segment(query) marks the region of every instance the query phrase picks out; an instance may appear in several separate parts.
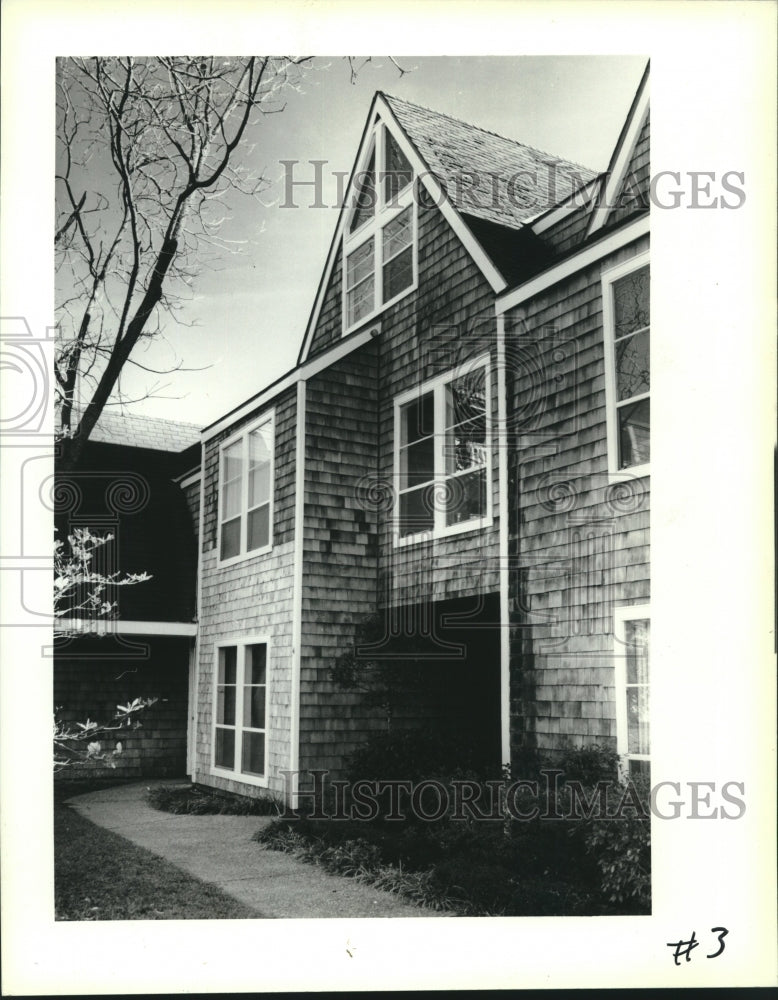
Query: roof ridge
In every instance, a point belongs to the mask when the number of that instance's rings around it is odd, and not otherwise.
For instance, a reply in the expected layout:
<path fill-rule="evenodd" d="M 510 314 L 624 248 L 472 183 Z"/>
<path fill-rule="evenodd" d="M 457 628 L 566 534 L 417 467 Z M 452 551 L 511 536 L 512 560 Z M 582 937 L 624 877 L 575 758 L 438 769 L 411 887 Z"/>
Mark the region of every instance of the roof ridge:
<path fill-rule="evenodd" d="M 377 92 L 390 101 L 395 101 L 452 121 L 471 129 L 514 144 L 546 158 L 553 158 L 564 163 L 590 173 L 594 177 L 599 176 L 598 172 L 593 169 L 575 161 L 545 151 L 514 138 L 509 137 L 452 115 L 406 99 L 397 97 L 384 91 Z"/>

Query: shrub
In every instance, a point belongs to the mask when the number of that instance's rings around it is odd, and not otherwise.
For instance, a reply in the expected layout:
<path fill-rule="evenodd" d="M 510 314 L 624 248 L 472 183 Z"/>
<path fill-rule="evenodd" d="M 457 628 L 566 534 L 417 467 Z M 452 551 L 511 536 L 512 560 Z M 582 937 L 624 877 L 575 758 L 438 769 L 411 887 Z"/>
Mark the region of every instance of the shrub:
<path fill-rule="evenodd" d="M 147 801 L 153 808 L 175 814 L 204 815 L 234 815 L 255 816 L 280 815 L 282 810 L 280 805 L 273 797 L 265 796 L 255 798 L 219 793 L 193 786 L 153 786 L 146 791 Z"/>

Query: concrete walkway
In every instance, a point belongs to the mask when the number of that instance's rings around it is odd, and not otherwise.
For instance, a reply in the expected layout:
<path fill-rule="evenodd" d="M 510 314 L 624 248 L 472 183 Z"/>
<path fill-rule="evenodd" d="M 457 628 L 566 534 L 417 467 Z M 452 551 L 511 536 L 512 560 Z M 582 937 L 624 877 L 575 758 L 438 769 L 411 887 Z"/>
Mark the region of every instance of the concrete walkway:
<path fill-rule="evenodd" d="M 387 892 L 369 887 L 350 878 L 332 875 L 283 853 L 265 849 L 250 838 L 257 830 L 271 822 L 271 818 L 261 816 L 177 815 L 152 809 L 145 800 L 146 789 L 155 784 L 174 785 L 188 782 L 147 781 L 98 791 L 68 799 L 66 804 L 94 823 L 163 858 L 193 877 L 213 885 L 256 911 L 258 918 L 297 918 L 430 917 L 446 915 L 411 905 Z"/>

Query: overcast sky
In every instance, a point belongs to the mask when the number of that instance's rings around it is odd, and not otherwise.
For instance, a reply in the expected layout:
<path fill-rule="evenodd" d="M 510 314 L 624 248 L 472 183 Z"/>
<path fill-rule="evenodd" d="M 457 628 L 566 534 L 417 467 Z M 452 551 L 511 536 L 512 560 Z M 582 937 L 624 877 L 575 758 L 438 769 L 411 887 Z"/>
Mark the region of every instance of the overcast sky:
<path fill-rule="evenodd" d="M 325 173 L 351 170 L 374 91 L 378 89 L 451 115 L 596 170 L 604 170 L 644 69 L 645 56 L 527 57 L 402 57 L 399 64 L 410 71 L 401 76 L 389 59 L 377 59 L 363 67 L 352 85 L 347 64 L 340 58 L 318 59 L 305 78 L 300 92 L 289 92 L 284 113 L 265 117 L 258 127 L 252 163 L 275 182 L 263 197 L 264 204 L 234 195 L 223 235 L 240 242 L 241 254 L 227 255 L 218 271 L 204 270 L 193 285 L 194 295 L 182 314 L 194 327 L 165 322 L 165 340 L 134 356 L 145 365 L 169 367 L 181 360 L 187 367 L 207 369 L 158 377 L 167 398 L 151 398 L 132 406 L 132 412 L 208 424 L 264 387 L 294 365 L 337 220 L 337 209 L 312 208 L 305 188 L 299 189 L 297 209 L 284 208 L 283 160 L 299 160 L 294 178 L 311 179 L 310 159 L 326 159 Z M 122 390 L 129 396 L 140 395 L 152 377 L 143 372 L 123 379 Z M 330 178 L 328 206 L 334 203 L 335 182 Z"/>

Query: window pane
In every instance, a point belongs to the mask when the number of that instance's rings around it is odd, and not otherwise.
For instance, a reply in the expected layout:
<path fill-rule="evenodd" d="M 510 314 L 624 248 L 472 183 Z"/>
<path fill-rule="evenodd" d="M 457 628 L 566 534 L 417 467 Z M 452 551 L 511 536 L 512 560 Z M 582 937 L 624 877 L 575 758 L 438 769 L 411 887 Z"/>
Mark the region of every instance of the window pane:
<path fill-rule="evenodd" d="M 268 503 L 270 492 L 270 464 L 267 463 L 260 466 L 255 467 L 249 471 L 249 494 L 248 503 L 249 509 L 263 503 Z"/>
<path fill-rule="evenodd" d="M 629 775 L 631 779 L 643 779 L 650 785 L 650 762 L 646 760 L 639 760 L 631 759 L 629 762 Z"/>
<path fill-rule="evenodd" d="M 445 448 L 445 463 L 446 473 L 450 474 L 474 467 L 486 465 L 486 427 L 485 416 L 481 416 L 447 430 Z"/>
<path fill-rule="evenodd" d="M 235 730 L 216 728 L 215 763 L 217 766 L 234 769 L 235 755 Z"/>
<path fill-rule="evenodd" d="M 619 429 L 619 446 L 620 468 L 625 468 L 646 463 L 650 461 L 650 399 L 643 399 L 636 403 L 623 405 L 617 409 Z"/>
<path fill-rule="evenodd" d="M 347 288 L 351 289 L 374 272 L 374 241 L 372 236 L 347 257 Z"/>
<path fill-rule="evenodd" d="M 410 164 L 394 138 L 389 132 L 385 129 L 386 170 L 385 185 L 385 198 L 388 203 L 411 182 L 413 174 Z"/>
<path fill-rule="evenodd" d="M 383 267 L 383 298 L 386 303 L 413 283 L 413 249 L 409 247 Z"/>
<path fill-rule="evenodd" d="M 269 504 L 265 504 L 248 513 L 247 534 L 247 551 L 249 551 L 266 546 L 269 542 Z"/>
<path fill-rule="evenodd" d="M 434 476 L 434 438 L 430 437 L 410 445 L 400 450 L 400 490 L 430 481 Z"/>
<path fill-rule="evenodd" d="M 221 536 L 221 559 L 227 559 L 239 554 L 240 550 L 240 536 L 241 520 L 239 517 L 222 525 Z"/>
<path fill-rule="evenodd" d="M 273 437 L 272 423 L 267 423 L 251 432 L 249 436 L 249 468 L 266 463 L 270 463 Z"/>
<path fill-rule="evenodd" d="M 649 667 L 648 663 L 650 622 L 644 619 L 625 622 L 625 643 L 627 647 L 627 684 L 649 684 Z"/>
<path fill-rule="evenodd" d="M 234 726 L 236 719 L 236 686 L 220 686 L 217 687 L 217 712 L 216 721 L 220 724 Z"/>
<path fill-rule="evenodd" d="M 433 393 L 429 392 L 402 407 L 401 412 L 401 446 L 432 434 L 434 430 L 434 404 Z"/>
<path fill-rule="evenodd" d="M 613 286 L 615 317 L 615 338 L 650 326 L 649 269 L 647 266 L 616 281 Z"/>
<path fill-rule="evenodd" d="M 650 388 L 650 339 L 648 329 L 615 343 L 616 363 L 617 395 L 619 401 L 636 395 L 648 392 Z"/>
<path fill-rule="evenodd" d="M 246 683 L 255 684 L 266 684 L 266 668 L 267 648 L 265 644 L 256 644 L 248 647 L 246 653 Z"/>
<path fill-rule="evenodd" d="M 446 427 L 451 426 L 485 413 L 485 379 L 486 369 L 481 367 L 454 380 L 446 386 Z"/>
<path fill-rule="evenodd" d="M 236 684 L 237 647 L 221 647 L 219 650 L 219 661 L 218 684 Z"/>
<path fill-rule="evenodd" d="M 648 686 L 627 687 L 628 753 L 649 754 L 648 692 Z"/>
<path fill-rule="evenodd" d="M 227 482 L 232 480 L 239 479 L 242 473 L 242 450 L 243 446 L 242 441 L 237 441 L 222 451 L 222 482 Z"/>
<path fill-rule="evenodd" d="M 262 686 L 247 686 L 244 690 L 243 713 L 243 727 L 265 730 L 265 705 L 266 687 Z"/>
<path fill-rule="evenodd" d="M 395 256 L 406 247 L 409 247 L 412 241 L 412 220 L 411 207 L 404 210 L 383 228 L 383 260 L 386 261 Z"/>
<path fill-rule="evenodd" d="M 241 494 L 241 482 L 239 480 L 224 484 L 222 495 L 222 520 L 228 520 L 240 514 Z"/>
<path fill-rule="evenodd" d="M 404 537 L 421 532 L 431 532 L 434 526 L 433 495 L 429 487 L 424 487 L 399 495 L 399 529 L 400 537 Z"/>
<path fill-rule="evenodd" d="M 356 208 L 352 216 L 349 231 L 353 232 L 374 215 L 376 202 L 375 177 L 375 153 L 373 153 L 362 176 L 356 179 L 361 183 L 355 200 Z"/>
<path fill-rule="evenodd" d="M 348 325 L 351 326 L 365 316 L 369 315 L 375 308 L 374 278 L 371 276 L 352 291 L 348 293 Z"/>
<path fill-rule="evenodd" d="M 486 477 L 484 468 L 476 472 L 445 480 L 446 492 L 446 525 L 449 526 L 485 516 L 486 512 Z"/>
<path fill-rule="evenodd" d="M 259 775 L 264 775 L 265 757 L 265 738 L 264 733 L 244 732 L 242 738 L 242 755 L 241 772 Z"/>

